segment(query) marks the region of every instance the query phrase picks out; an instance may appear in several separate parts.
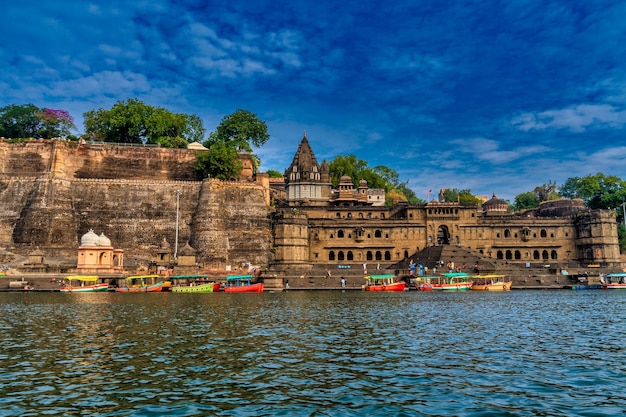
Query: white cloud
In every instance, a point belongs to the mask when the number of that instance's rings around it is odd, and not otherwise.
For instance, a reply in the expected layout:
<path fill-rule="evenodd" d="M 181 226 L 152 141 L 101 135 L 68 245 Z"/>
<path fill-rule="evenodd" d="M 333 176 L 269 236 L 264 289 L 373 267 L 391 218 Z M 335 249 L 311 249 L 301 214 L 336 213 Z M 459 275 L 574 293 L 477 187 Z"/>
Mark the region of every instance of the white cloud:
<path fill-rule="evenodd" d="M 529 156 L 535 156 L 548 152 L 550 148 L 540 145 L 523 146 L 507 150 L 500 149 L 500 143 L 495 140 L 478 137 L 479 138 L 462 139 L 458 139 L 451 142 L 459 152 L 472 154 L 475 159 L 493 164 L 506 164 L 514 160 Z"/>
<path fill-rule="evenodd" d="M 581 104 L 576 106 L 555 110 L 550 110 L 534 113 L 525 113 L 513 119 L 512 124 L 522 131 L 554 129 L 564 129 L 576 132 L 582 132 L 590 128 L 606 127 L 617 128 L 623 127 L 626 123 L 626 111 L 620 110 L 615 106 L 607 104 Z"/>

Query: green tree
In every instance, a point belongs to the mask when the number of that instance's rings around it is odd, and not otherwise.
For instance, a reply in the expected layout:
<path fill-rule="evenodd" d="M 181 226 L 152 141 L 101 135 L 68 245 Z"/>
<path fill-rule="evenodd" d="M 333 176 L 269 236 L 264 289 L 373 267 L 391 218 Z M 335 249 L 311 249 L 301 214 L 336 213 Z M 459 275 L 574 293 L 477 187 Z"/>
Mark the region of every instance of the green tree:
<path fill-rule="evenodd" d="M 187 143 L 201 137 L 204 133 L 201 120 L 198 116 L 174 113 L 164 108 L 150 106 L 136 99 L 129 99 L 125 102 L 120 100 L 108 110 L 103 109 L 93 110 L 84 113 L 85 136 L 95 140 L 120 143 L 153 144 L 160 144 L 164 146 L 183 147 L 183 141 Z"/>
<path fill-rule="evenodd" d="M 478 206 L 482 205 L 482 200 L 477 197 L 473 195 L 469 189 L 459 190 L 456 188 L 452 189 L 445 189 L 443 193 L 443 202 L 457 202 L 463 205 L 470 206 Z"/>
<path fill-rule="evenodd" d="M 351 177 L 354 187 L 358 187 L 360 180 L 366 180 L 369 188 L 385 190 L 386 198 L 386 204 L 393 204 L 399 201 L 408 201 L 414 204 L 418 204 L 423 203 L 407 185 L 409 182 L 401 182 L 398 173 L 394 170 L 385 166 L 377 166 L 373 168 L 368 167 L 367 162 L 351 154 L 335 157 L 329 164 L 329 171 L 331 182 L 334 188 L 338 187 L 341 177 L 346 175 Z"/>
<path fill-rule="evenodd" d="M 576 177 L 569 178 L 560 188 L 560 195 L 569 198 L 580 198 L 584 200 L 586 205 L 591 208 L 604 209 L 614 209 L 621 206 L 626 199 L 626 182 L 616 176 L 607 176 L 601 173 L 588 176 L 582 178 Z"/>
<path fill-rule="evenodd" d="M 515 198 L 513 206 L 513 210 L 517 211 L 522 210 L 529 209 L 538 208 L 540 202 L 537 196 L 534 192 L 526 192 L 518 195 Z"/>
<path fill-rule="evenodd" d="M 266 143 L 270 137 L 267 131 L 266 123 L 258 118 L 255 114 L 247 110 L 239 109 L 232 114 L 225 116 L 217 127 L 216 131 L 212 132 L 204 145 L 210 148 L 216 143 L 221 142 L 238 151 L 242 151 L 252 153 L 252 145 L 259 147 Z"/>
<path fill-rule="evenodd" d="M 284 175 L 280 172 L 276 170 L 268 170 L 267 173 L 270 178 L 282 178 Z"/>
<path fill-rule="evenodd" d="M 218 142 L 212 146 L 209 152 L 203 152 L 198 155 L 195 167 L 196 174 L 199 179 L 208 178 L 215 178 L 223 180 L 233 180 L 237 179 L 242 169 L 242 163 L 236 150 L 222 142 Z"/>
<path fill-rule="evenodd" d="M 196 142 L 203 143 L 206 130 L 203 125 L 202 119 L 198 116 L 194 114 L 187 116 L 186 128 L 182 135 L 187 138 L 191 142 Z"/>
<path fill-rule="evenodd" d="M 0 108 L 0 136 L 8 138 L 30 138 L 35 137 L 40 129 L 41 121 L 39 114 L 41 110 L 32 104 L 24 105 L 11 105 Z"/>
<path fill-rule="evenodd" d="M 533 191 L 540 202 L 554 200 L 558 199 L 560 195 L 556 192 L 557 186 L 554 181 L 549 181 L 549 182 L 540 186 L 535 187 Z"/>

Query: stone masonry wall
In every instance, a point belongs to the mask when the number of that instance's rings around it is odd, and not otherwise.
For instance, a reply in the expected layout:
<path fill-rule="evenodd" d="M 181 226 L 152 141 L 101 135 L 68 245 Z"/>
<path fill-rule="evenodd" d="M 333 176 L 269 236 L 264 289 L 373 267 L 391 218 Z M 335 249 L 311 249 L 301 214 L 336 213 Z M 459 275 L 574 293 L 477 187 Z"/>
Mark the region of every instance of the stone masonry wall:
<path fill-rule="evenodd" d="M 271 255 L 270 250 L 269 209 L 265 201 L 266 189 L 252 182 L 191 181 L 195 156 L 193 152 L 153 148 L 104 147 L 100 151 L 72 145 L 37 142 L 11 145 L 0 141 L 0 248 L 25 255 L 37 247 L 48 256 L 76 258 L 81 236 L 91 229 L 110 238 L 114 247 L 125 250 L 126 264 L 153 258 L 164 237 L 174 249 L 176 232 L 176 191 L 180 190 L 178 241 L 179 249 L 188 242 L 198 253 L 197 262 L 215 267 L 244 262 L 267 264 Z"/>

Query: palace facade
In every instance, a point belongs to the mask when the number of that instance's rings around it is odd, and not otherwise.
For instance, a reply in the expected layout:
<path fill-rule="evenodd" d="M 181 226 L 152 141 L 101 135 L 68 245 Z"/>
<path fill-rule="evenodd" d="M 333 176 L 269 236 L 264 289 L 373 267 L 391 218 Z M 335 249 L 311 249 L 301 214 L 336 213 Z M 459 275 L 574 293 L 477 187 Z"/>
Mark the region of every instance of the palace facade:
<path fill-rule="evenodd" d="M 369 189 L 362 179 L 356 189 L 350 177 L 341 178 L 338 189 L 331 188 L 328 162 L 318 163 L 305 134 L 289 168 L 285 171 L 284 198 L 279 200 L 273 223 L 275 265 L 290 268 L 306 265 L 364 263 L 369 262 L 393 265 L 430 246 L 453 245 L 466 248 L 483 257 L 527 267 L 531 264 L 610 268 L 620 266 L 616 216 L 612 210 L 588 210 L 582 200 L 565 199 L 545 202 L 537 209 L 513 213 L 506 202 L 494 196 L 480 206 L 470 206 L 433 200 L 421 205 L 402 203 L 389 206 L 382 205 L 384 192 Z"/>

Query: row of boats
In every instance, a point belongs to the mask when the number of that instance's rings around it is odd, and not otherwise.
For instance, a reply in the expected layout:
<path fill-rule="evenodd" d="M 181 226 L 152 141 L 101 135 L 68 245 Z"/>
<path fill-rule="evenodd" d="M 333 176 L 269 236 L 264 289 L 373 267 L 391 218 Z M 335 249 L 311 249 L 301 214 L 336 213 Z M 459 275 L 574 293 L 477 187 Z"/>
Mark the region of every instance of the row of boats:
<path fill-rule="evenodd" d="M 415 289 L 422 291 L 465 291 L 469 290 L 482 291 L 510 291 L 512 283 L 505 275 L 498 275 L 494 274 L 486 275 L 472 275 L 460 272 L 458 273 L 449 273 L 433 276 L 420 276 L 415 279 Z M 382 275 L 370 275 L 365 277 L 366 283 L 363 288 L 367 291 L 404 291 L 407 289 L 406 282 L 399 279 L 393 274 L 384 274 Z"/>
<path fill-rule="evenodd" d="M 237 275 L 227 276 L 224 283 L 212 281 L 205 275 L 183 275 L 167 277 L 156 274 L 138 275 L 122 278 L 113 285 L 108 282 L 104 282 L 99 276 L 72 275 L 64 278 L 64 284 L 60 287 L 60 292 L 113 292 L 129 293 L 148 292 L 199 293 L 207 293 L 223 291 L 236 293 L 243 292 L 263 292 L 264 284 L 260 282 L 252 282 L 252 275 Z"/>
<path fill-rule="evenodd" d="M 420 276 L 415 279 L 415 289 L 422 291 L 465 291 L 469 290 L 478 291 L 511 291 L 512 281 L 504 275 L 493 274 L 487 275 L 472 275 L 460 272 L 458 273 L 447 273 L 435 276 Z M 366 277 L 366 283 L 363 288 L 367 291 L 406 291 L 406 282 L 399 280 L 394 274 L 385 274 L 383 275 L 371 275 Z M 626 289 L 626 272 L 608 273 L 602 277 L 602 283 L 596 288 L 607 289 Z"/>
<path fill-rule="evenodd" d="M 230 292 L 263 292 L 265 285 L 261 282 L 252 282 L 252 275 L 237 275 L 227 276 L 224 283 L 212 281 L 205 275 L 185 275 L 173 276 L 165 278 L 159 274 L 130 276 L 120 279 L 116 286 L 102 280 L 97 276 L 88 276 L 76 275 L 66 277 L 60 291 L 65 292 L 153 292 L 195 293 Z M 414 279 L 415 289 L 422 291 L 511 291 L 512 281 L 504 275 L 495 274 L 485 275 L 473 275 L 460 272 L 458 273 L 449 273 L 433 276 L 419 276 Z M 407 283 L 393 274 L 366 275 L 366 284 L 362 287 L 366 291 L 400 292 L 407 290 Z M 603 282 L 599 288 L 608 289 L 626 289 L 626 272 L 606 274 L 603 278 Z"/>

